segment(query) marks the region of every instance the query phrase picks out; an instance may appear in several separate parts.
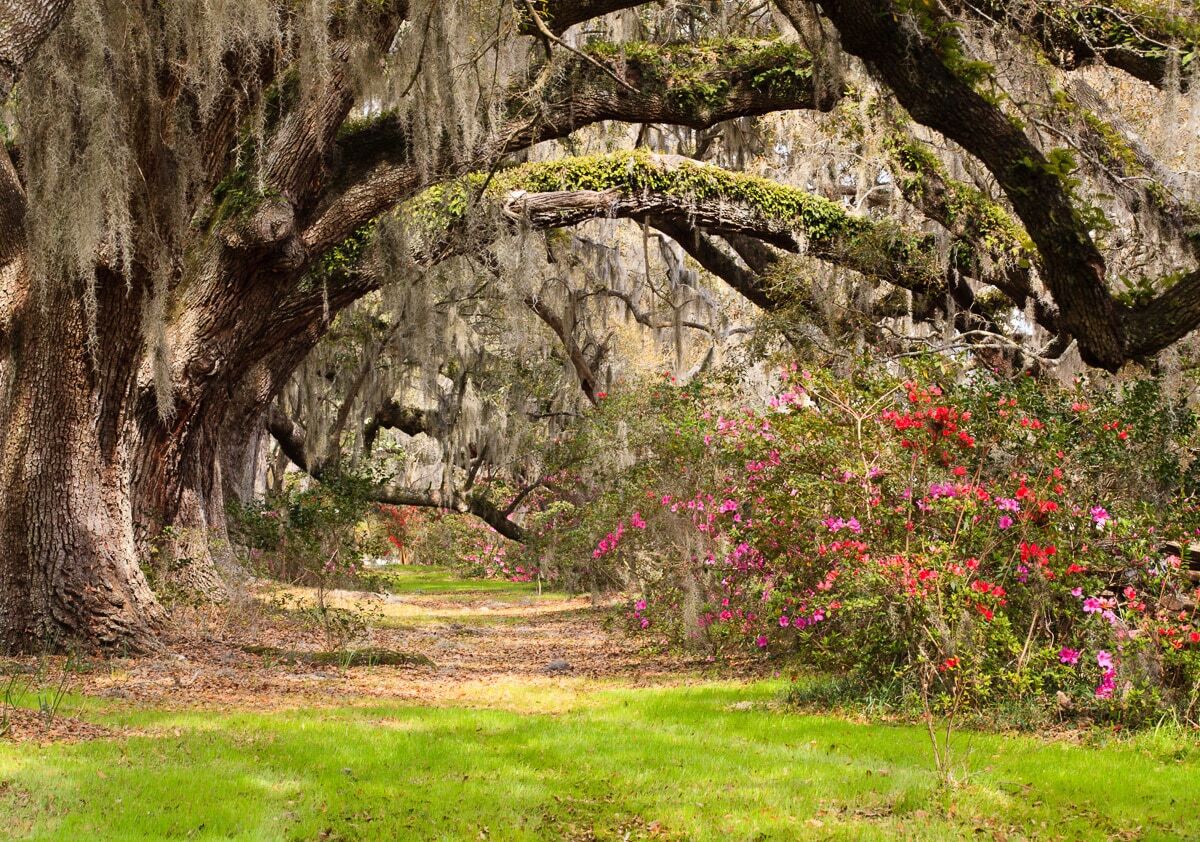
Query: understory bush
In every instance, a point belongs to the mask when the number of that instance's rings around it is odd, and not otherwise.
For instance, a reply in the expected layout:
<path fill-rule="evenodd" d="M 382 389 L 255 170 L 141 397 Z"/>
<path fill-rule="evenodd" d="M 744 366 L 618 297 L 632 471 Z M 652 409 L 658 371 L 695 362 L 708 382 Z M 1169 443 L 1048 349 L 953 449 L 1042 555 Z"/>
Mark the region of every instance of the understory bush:
<path fill-rule="evenodd" d="M 578 556 L 637 590 L 626 615 L 636 630 L 724 650 L 747 649 L 843 676 L 817 696 L 837 690 L 943 712 L 1038 707 L 1048 715 L 1135 725 L 1167 714 L 1195 724 L 1200 715 L 1200 630 L 1195 605 L 1197 587 L 1179 571 L 1200 525 L 1195 419 L 1189 408 L 1151 379 L 1104 389 L 960 379 L 928 362 L 920 375 L 902 379 L 862 371 L 844 379 L 790 368 L 766 406 L 745 406 L 719 381 L 676 387 L 667 381 L 628 397 L 647 418 L 634 462 L 596 504 L 591 546 Z"/>
<path fill-rule="evenodd" d="M 276 594 L 276 604 L 322 632 L 327 650 L 337 650 L 366 635 L 377 611 L 370 604 L 357 603 L 355 608 L 335 606 L 329 597 L 332 588 L 360 585 L 363 559 L 386 554 L 394 547 L 388 539 L 391 520 L 384 518 L 368 493 L 370 480 L 347 474 L 335 474 L 319 482 L 292 482 L 277 496 L 232 509 L 229 528 L 234 541 L 245 549 L 251 568 L 276 581 L 314 587 L 312 599 L 285 591 Z"/>
<path fill-rule="evenodd" d="M 480 521 L 457 513 L 429 510 L 419 514 L 419 526 L 413 529 L 411 546 L 412 558 L 419 563 L 449 567 L 459 575 L 468 578 L 503 579 L 519 582 L 532 581 L 537 575 L 536 566 L 521 559 L 519 551 L 514 554 L 512 543 Z"/>

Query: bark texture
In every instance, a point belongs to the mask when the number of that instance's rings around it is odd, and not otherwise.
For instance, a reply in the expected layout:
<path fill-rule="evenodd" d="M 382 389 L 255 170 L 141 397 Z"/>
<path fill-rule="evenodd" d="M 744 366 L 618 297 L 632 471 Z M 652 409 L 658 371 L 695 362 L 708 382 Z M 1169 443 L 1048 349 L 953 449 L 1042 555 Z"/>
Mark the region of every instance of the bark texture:
<path fill-rule="evenodd" d="M 136 329 L 137 308 L 119 279 L 108 277 L 100 290 L 106 355 L 97 361 L 88 346 L 84 315 L 77 293 L 68 283 L 42 283 L 13 353 L 19 364 L 7 390 L 0 454 L 0 482 L 5 490 L 0 507 L 0 646 L 14 652 L 79 643 L 113 649 L 143 650 L 153 647 L 165 618 L 138 564 L 131 518 L 126 426 L 121 397 L 126 393 L 139 343 Z"/>
<path fill-rule="evenodd" d="M 44 41 L 56 28 L 71 5 L 72 0 L 0 0 L 0 102 L 6 101 L 20 75 L 21 69 L 33 56 Z"/>

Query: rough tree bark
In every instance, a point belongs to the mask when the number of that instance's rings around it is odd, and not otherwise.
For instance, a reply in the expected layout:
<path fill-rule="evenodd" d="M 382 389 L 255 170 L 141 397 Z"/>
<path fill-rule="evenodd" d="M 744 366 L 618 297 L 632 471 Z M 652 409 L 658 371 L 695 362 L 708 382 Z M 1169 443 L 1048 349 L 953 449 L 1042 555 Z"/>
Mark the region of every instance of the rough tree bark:
<path fill-rule="evenodd" d="M 0 547 L 0 648 L 17 651 L 81 640 L 107 648 L 149 649 L 165 618 L 137 562 L 130 509 L 127 422 L 123 398 L 128 392 L 139 344 L 137 295 L 126 293 L 124 280 L 111 276 L 97 279 L 99 342 L 106 348 L 99 367 L 88 342 L 87 323 L 78 291 L 65 283 L 41 283 L 36 289 L 12 353 L 18 362 L 7 389 L 0 452 Z"/>
<path fill-rule="evenodd" d="M 6 101 L 21 73 L 22 69 L 49 35 L 53 32 L 71 5 L 72 0 L 0 0 L 0 102 Z"/>

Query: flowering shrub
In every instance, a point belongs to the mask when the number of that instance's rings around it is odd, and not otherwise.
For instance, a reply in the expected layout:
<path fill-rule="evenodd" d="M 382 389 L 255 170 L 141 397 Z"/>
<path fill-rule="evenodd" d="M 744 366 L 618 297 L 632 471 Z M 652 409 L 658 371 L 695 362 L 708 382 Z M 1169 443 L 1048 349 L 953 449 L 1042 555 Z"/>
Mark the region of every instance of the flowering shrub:
<path fill-rule="evenodd" d="M 633 578 L 642 590 L 627 613 L 637 629 L 707 639 L 711 644 L 790 656 L 853 676 L 858 685 L 902 699 L 924 694 L 940 703 L 977 707 L 1035 697 L 1066 713 L 1132 722 L 1165 707 L 1196 720 L 1200 677 L 1200 625 L 1193 609 L 1166 611 L 1164 596 L 1186 597 L 1187 584 L 1174 574 L 1181 561 L 1160 552 L 1168 539 L 1185 544 L 1196 534 L 1196 467 L 1187 456 L 1195 425 L 1190 412 L 1164 398 L 1153 381 L 1092 395 L 1024 383 L 941 387 L 930 377 L 901 382 L 859 374 L 847 381 L 790 370 L 780 391 L 763 409 L 732 408 L 719 391 L 703 386 L 664 390 L 659 410 L 666 435 L 637 471 L 637 494 L 623 494 L 626 511 L 594 544 L 592 562 L 642 567 Z M 652 547 L 659 563 L 637 565 Z M 663 563 L 663 547 L 673 547 L 676 560 Z"/>
<path fill-rule="evenodd" d="M 387 542 L 386 549 L 391 556 L 403 563 L 409 561 L 410 546 L 413 540 L 413 536 L 422 524 L 422 513 L 420 509 L 408 506 L 386 505 L 377 506 L 380 524 Z"/>

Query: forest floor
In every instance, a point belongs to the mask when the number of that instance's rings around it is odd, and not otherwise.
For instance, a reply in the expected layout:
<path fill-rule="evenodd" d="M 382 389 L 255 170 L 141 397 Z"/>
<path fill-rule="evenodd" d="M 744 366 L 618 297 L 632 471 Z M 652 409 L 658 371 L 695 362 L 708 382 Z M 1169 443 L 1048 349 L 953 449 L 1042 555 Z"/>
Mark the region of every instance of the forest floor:
<path fill-rule="evenodd" d="M 955 742 L 956 784 L 947 787 L 932 767 L 928 736 L 920 727 L 796 713 L 780 703 L 788 681 L 735 665 L 647 649 L 645 639 L 623 633 L 617 607 L 510 583 L 464 581 L 432 568 L 405 568 L 392 578 L 386 595 L 334 592 L 330 601 L 371 621 L 368 664 L 341 655 L 323 664 L 323 630 L 302 620 L 315 595 L 305 589 L 261 588 L 254 600 L 217 611 L 176 609 L 176 632 L 166 652 L 144 658 L 0 660 L 0 839 L 792 839 L 1118 838 L 1129 839 L 1200 838 L 1193 794 L 1200 775 L 1200 748 L 1194 736 L 1166 729 L 1118 739 L 962 733 Z"/>

